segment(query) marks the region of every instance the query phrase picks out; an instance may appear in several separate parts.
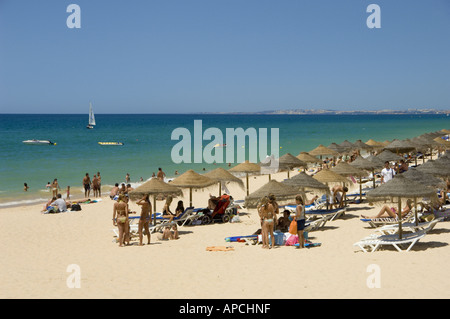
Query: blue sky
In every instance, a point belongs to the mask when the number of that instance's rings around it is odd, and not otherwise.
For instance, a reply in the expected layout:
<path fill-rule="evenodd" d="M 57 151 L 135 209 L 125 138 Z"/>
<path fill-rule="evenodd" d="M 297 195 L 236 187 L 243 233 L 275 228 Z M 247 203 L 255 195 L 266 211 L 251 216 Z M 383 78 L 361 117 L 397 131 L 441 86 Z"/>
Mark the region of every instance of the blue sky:
<path fill-rule="evenodd" d="M 358 110 L 423 108 L 450 109 L 450 0 L 405 1 L 357 0 L 328 1 L 286 0 L 166 0 L 153 1 L 47 0 L 40 1 L 0 0 L 0 113 L 86 113 L 91 100 L 97 113 L 163 113 L 229 111 L 258 111 L 278 109 L 319 108 L 342 110 Z M 66 7 L 73 2 L 81 7 L 81 29 L 68 29 Z M 366 7 L 373 2 L 381 7 L 381 29 L 368 29 Z"/>

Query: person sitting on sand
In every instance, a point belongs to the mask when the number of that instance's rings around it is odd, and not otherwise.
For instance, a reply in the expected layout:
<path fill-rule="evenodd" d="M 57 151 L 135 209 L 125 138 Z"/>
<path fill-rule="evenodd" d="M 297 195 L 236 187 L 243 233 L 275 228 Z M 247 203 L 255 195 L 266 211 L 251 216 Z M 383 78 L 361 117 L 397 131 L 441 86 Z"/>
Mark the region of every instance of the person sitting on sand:
<path fill-rule="evenodd" d="M 149 199 L 149 195 L 147 194 L 142 197 L 136 204 L 141 206 L 141 213 L 139 221 L 138 229 L 139 235 L 139 245 L 142 246 L 143 244 L 143 230 L 145 229 L 148 241 L 148 244 L 150 244 L 150 237 L 149 224 L 151 223 L 152 207 L 152 206 Z"/>
<path fill-rule="evenodd" d="M 113 210 L 113 225 L 118 227 L 119 233 L 118 239 L 119 243 L 119 247 L 123 247 L 125 243 L 129 243 L 129 234 L 128 230 L 129 226 L 128 215 L 128 206 L 124 199 L 124 195 L 120 194 L 117 202 L 114 203 Z M 117 214 L 117 219 L 115 218 Z"/>
<path fill-rule="evenodd" d="M 110 194 L 110 199 L 113 200 L 119 193 L 119 184 L 117 183 L 115 183 L 115 186 L 111 189 Z"/>
<path fill-rule="evenodd" d="M 260 217 L 262 221 L 262 248 L 265 249 L 273 248 L 275 242 L 273 233 L 274 229 L 274 225 L 275 211 L 267 196 L 266 196 L 261 199 L 261 201 L 258 212 Z M 272 240 L 271 246 L 269 246 L 269 233 Z"/>
<path fill-rule="evenodd" d="M 389 207 L 388 205 L 384 205 L 376 216 L 371 216 L 373 217 L 361 215 L 362 218 L 372 219 L 377 218 L 384 218 L 388 217 L 393 218 L 397 218 L 398 216 L 397 215 L 398 213 L 395 207 Z M 401 212 L 401 216 L 402 218 L 406 216 L 412 209 L 412 203 L 411 199 L 408 199 L 405 207 Z"/>
<path fill-rule="evenodd" d="M 291 221 L 289 218 L 290 214 L 290 211 L 288 210 L 284 210 L 283 215 L 283 216 L 279 218 L 277 223 L 276 225 L 276 229 L 281 231 L 282 232 L 288 232 Z"/>
<path fill-rule="evenodd" d="M 67 210 L 67 204 L 65 200 L 63 199 L 62 198 L 61 194 L 58 194 L 56 197 L 58 198 L 53 202 L 52 202 L 50 206 L 57 207 L 57 212 L 66 212 Z"/>
<path fill-rule="evenodd" d="M 210 210 L 214 210 L 218 203 L 220 198 L 216 197 L 217 196 L 212 196 L 210 193 L 209 196 L 207 208 Z"/>
<path fill-rule="evenodd" d="M 44 209 L 41 211 L 44 212 L 48 211 L 48 209 L 55 200 L 56 202 L 57 197 L 55 195 L 53 198 L 52 196 L 52 200 L 51 198 L 44 206 Z"/>
<path fill-rule="evenodd" d="M 409 168 L 407 163 L 402 159 L 399 164 L 398 168 L 398 172 L 401 173 L 408 171 L 408 167 Z"/>
<path fill-rule="evenodd" d="M 179 239 L 179 235 L 176 223 L 175 223 L 171 226 L 167 226 L 164 228 L 162 236 L 158 239 L 163 240 L 175 240 Z"/>

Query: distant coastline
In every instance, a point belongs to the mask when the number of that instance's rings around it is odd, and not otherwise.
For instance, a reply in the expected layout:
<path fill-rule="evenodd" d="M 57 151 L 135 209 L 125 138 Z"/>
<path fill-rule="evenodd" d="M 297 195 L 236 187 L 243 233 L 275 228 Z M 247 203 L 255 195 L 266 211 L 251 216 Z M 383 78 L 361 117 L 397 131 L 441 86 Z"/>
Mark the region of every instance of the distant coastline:
<path fill-rule="evenodd" d="M 287 110 L 273 110 L 254 112 L 203 112 L 198 114 L 244 114 L 248 115 L 252 114 L 269 115 L 390 115 L 410 115 L 433 114 L 450 114 L 450 110 L 420 109 L 394 110 L 387 110 L 389 109 L 381 110 L 337 110 L 315 109 L 289 109 Z"/>

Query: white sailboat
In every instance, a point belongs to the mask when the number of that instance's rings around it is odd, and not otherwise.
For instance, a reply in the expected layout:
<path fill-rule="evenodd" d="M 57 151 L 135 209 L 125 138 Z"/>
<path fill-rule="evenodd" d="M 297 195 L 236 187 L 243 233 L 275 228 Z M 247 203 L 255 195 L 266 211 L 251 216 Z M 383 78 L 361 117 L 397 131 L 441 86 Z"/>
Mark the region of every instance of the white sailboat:
<path fill-rule="evenodd" d="M 89 117 L 89 124 L 87 126 L 88 129 L 93 129 L 96 124 L 95 121 L 94 113 L 93 112 L 92 105 L 90 102 Z"/>

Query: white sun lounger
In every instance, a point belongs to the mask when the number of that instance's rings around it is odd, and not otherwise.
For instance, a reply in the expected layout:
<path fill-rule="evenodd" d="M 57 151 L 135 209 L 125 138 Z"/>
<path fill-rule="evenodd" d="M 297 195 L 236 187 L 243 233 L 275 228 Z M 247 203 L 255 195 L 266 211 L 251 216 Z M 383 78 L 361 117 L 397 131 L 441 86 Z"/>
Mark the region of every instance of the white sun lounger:
<path fill-rule="evenodd" d="M 422 231 L 404 234 L 400 240 L 398 234 L 383 235 L 376 237 L 368 237 L 361 240 L 355 243 L 354 246 L 358 246 L 362 251 L 367 252 L 373 252 L 378 250 L 382 246 L 390 245 L 396 248 L 400 252 L 404 251 L 408 251 L 421 239 L 426 235 L 426 232 L 422 230 Z M 407 248 L 403 249 L 402 250 L 401 245 L 407 245 Z"/>
<path fill-rule="evenodd" d="M 402 229 L 406 231 L 418 232 L 419 231 L 425 231 L 426 233 L 430 231 L 435 227 L 437 223 L 443 220 L 444 218 L 440 217 L 442 218 L 437 218 L 429 222 L 424 222 L 420 223 L 419 222 L 417 226 L 415 222 L 409 222 L 402 224 Z M 398 234 L 399 228 L 398 224 L 394 224 L 392 225 L 386 225 L 376 229 L 376 231 L 384 235 L 394 234 Z"/>
<path fill-rule="evenodd" d="M 372 227 L 374 228 L 379 227 L 385 225 L 389 225 L 398 224 L 399 222 L 398 218 L 395 218 L 388 217 L 384 218 L 364 218 L 360 219 L 361 221 L 366 222 Z M 403 223 L 409 222 L 410 221 L 414 218 L 414 214 L 413 211 L 412 211 L 407 214 L 407 215 L 403 217 L 402 222 Z"/>

